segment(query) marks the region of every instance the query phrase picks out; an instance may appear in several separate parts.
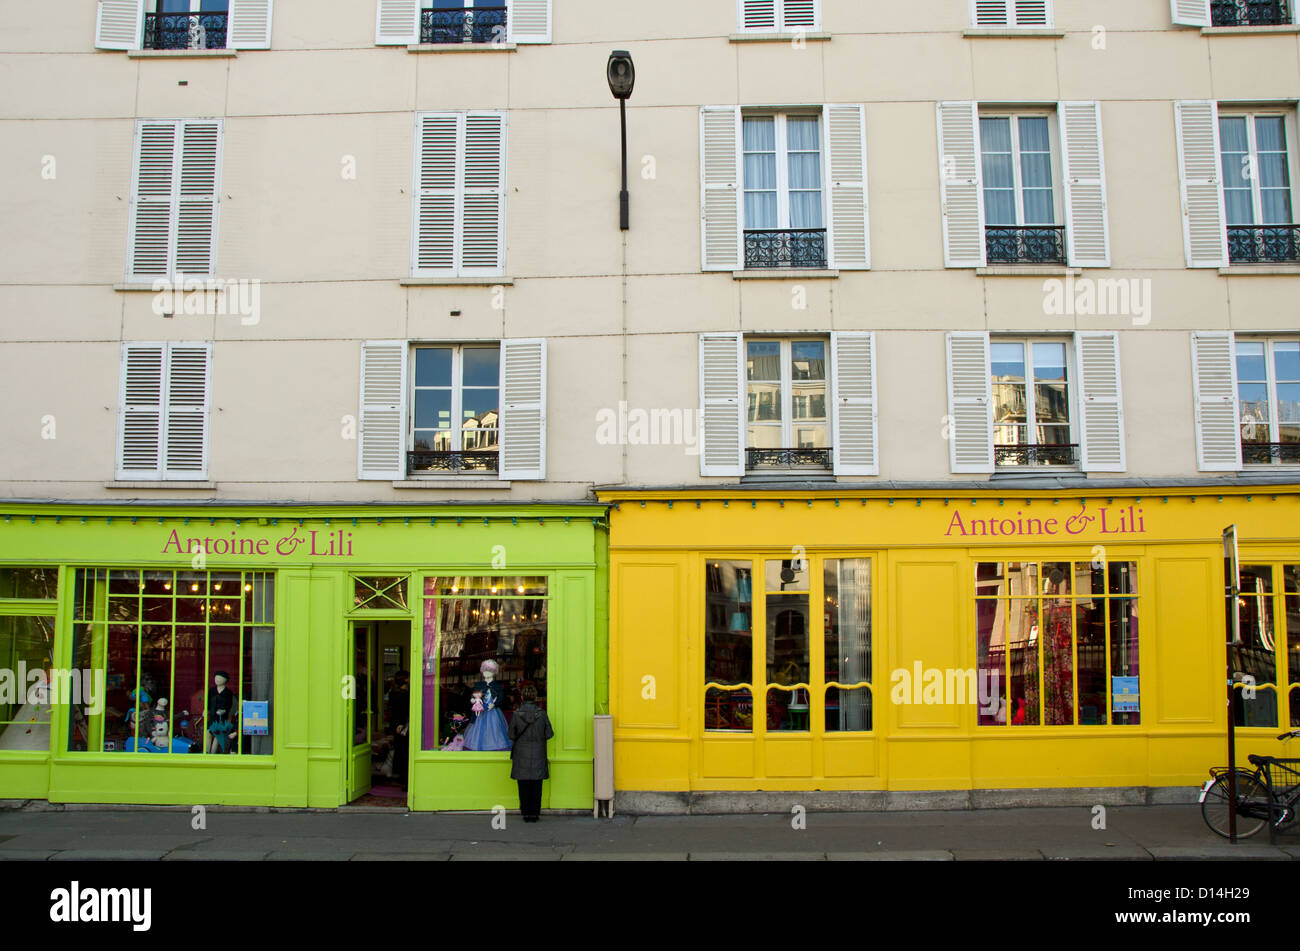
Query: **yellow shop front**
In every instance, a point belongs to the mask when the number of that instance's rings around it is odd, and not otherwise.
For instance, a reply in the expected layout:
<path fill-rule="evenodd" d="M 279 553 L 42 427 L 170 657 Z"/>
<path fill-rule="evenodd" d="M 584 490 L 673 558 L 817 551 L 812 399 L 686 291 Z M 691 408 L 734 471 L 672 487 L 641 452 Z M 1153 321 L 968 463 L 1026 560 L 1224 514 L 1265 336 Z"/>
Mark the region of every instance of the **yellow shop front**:
<path fill-rule="evenodd" d="M 611 505 L 611 706 L 615 729 L 615 787 L 624 797 L 766 791 L 904 793 L 1122 788 L 1134 796 L 1171 787 L 1191 788 L 1226 757 L 1226 664 L 1234 669 L 1240 753 L 1282 751 L 1275 735 L 1300 719 L 1300 487 L 1126 492 L 955 491 L 942 492 L 750 489 L 600 492 Z M 1241 554 L 1241 645 L 1226 646 L 1222 530 L 1236 524 Z"/>

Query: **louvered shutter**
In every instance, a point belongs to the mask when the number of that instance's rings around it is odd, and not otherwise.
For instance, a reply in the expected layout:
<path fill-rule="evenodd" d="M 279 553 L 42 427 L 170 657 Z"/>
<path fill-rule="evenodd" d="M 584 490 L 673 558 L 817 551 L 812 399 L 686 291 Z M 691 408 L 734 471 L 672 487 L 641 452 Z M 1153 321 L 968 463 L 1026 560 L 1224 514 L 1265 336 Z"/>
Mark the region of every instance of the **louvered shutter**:
<path fill-rule="evenodd" d="M 1207 27 L 1211 25 L 1210 10 L 1210 0 L 1171 0 L 1171 15 L 1173 24 Z"/>
<path fill-rule="evenodd" d="M 360 377 L 360 424 L 358 438 L 358 478 L 364 480 L 400 480 L 405 478 L 407 349 L 407 342 L 403 340 L 365 341 L 362 346 Z"/>
<path fill-rule="evenodd" d="M 512 42 L 523 44 L 551 43 L 552 0 L 506 0 L 508 7 L 508 39 Z"/>
<path fill-rule="evenodd" d="M 132 50 L 141 48 L 143 32 L 144 10 L 144 0 L 100 0 L 97 11 L 95 47 L 99 49 L 118 50 Z"/>
<path fill-rule="evenodd" d="M 169 355 L 166 391 L 163 478 L 201 480 L 207 477 L 209 401 L 211 368 L 211 344 L 172 343 L 168 346 Z"/>
<path fill-rule="evenodd" d="M 819 27 L 820 0 L 782 0 L 781 7 L 781 23 L 784 30 L 793 32 L 798 30 L 809 31 L 815 30 Z"/>
<path fill-rule="evenodd" d="M 423 114 L 417 118 L 415 209 L 412 246 L 412 275 L 451 275 L 455 273 L 457 257 L 457 196 L 461 159 L 460 136 L 460 115 L 448 114 Z"/>
<path fill-rule="evenodd" d="M 542 339 L 502 340 L 500 366 L 501 435 L 499 475 L 504 480 L 544 480 L 546 476 L 546 341 Z"/>
<path fill-rule="evenodd" d="M 1025 27 L 1048 27 L 1052 25 L 1052 9 L 1050 0 L 971 0 L 972 10 L 972 22 L 975 26 L 984 27 L 1012 26 Z"/>
<path fill-rule="evenodd" d="M 738 107 L 703 107 L 701 111 L 701 170 L 702 266 L 704 270 L 734 271 L 742 267 L 741 255 L 740 134 L 740 113 Z"/>
<path fill-rule="evenodd" d="M 143 121 L 138 124 L 129 240 L 130 256 L 128 279 L 148 281 L 157 278 L 167 278 L 171 272 L 174 242 L 173 228 L 176 189 L 178 185 L 176 170 L 177 139 L 180 128 L 180 123 Z"/>
<path fill-rule="evenodd" d="M 864 108 L 860 105 L 828 105 L 824 108 L 830 183 L 831 231 L 831 267 L 843 269 L 866 269 L 870 267 Z"/>
<path fill-rule="evenodd" d="M 1178 101 L 1175 105 L 1185 246 L 1188 267 L 1225 267 L 1228 263 L 1226 220 L 1220 166 L 1219 125 L 1217 103 L 1210 101 Z"/>
<path fill-rule="evenodd" d="M 774 31 L 777 27 L 777 0 L 738 0 L 740 25 L 743 31 Z"/>
<path fill-rule="evenodd" d="M 1015 25 L 1021 27 L 1031 26 L 1047 27 L 1052 25 L 1052 7 L 1051 0 L 1014 0 Z"/>
<path fill-rule="evenodd" d="M 989 338 L 987 333 L 954 332 L 947 334 L 949 410 L 948 430 L 951 469 L 952 473 L 990 473 L 994 471 L 993 441 L 992 436 L 993 416 L 990 369 Z"/>
<path fill-rule="evenodd" d="M 234 49 L 270 49 L 273 0 L 229 0 L 229 27 L 227 46 Z"/>
<path fill-rule="evenodd" d="M 1195 416 L 1198 468 L 1202 471 L 1237 471 L 1243 468 L 1239 425 L 1240 421 L 1235 360 L 1235 340 L 1233 332 L 1197 332 L 1192 335 L 1193 374 L 1195 395 Z"/>
<path fill-rule="evenodd" d="M 211 275 L 214 269 L 215 247 L 219 202 L 220 168 L 222 148 L 222 125 L 215 121 L 186 121 L 181 128 L 178 211 L 177 215 L 175 272 L 187 275 Z"/>
<path fill-rule="evenodd" d="M 742 476 L 744 472 L 745 426 L 745 400 L 743 348 L 742 336 L 738 333 L 700 335 L 700 433 L 703 445 L 700 454 L 700 471 L 703 476 Z"/>
<path fill-rule="evenodd" d="M 462 200 L 460 217 L 461 245 L 459 272 L 468 275 L 482 276 L 502 273 L 504 253 L 505 169 L 506 154 L 505 150 L 506 118 L 502 113 L 470 113 L 465 117 Z"/>
<path fill-rule="evenodd" d="M 831 336 L 834 403 L 833 440 L 834 471 L 836 475 L 859 476 L 879 475 L 875 334 L 868 332 L 835 332 Z"/>
<path fill-rule="evenodd" d="M 418 43 L 421 5 L 420 0 L 377 0 L 376 27 L 376 45 L 409 45 Z"/>
<path fill-rule="evenodd" d="M 1111 332 L 1081 332 L 1076 335 L 1076 351 L 1080 377 L 1079 398 L 1081 417 L 1082 468 L 1086 472 L 1126 472 L 1125 435 L 1117 333 Z"/>
<path fill-rule="evenodd" d="M 1006 26 L 1011 24 L 1010 9 L 1010 0 L 971 0 L 972 10 L 972 22 L 975 26 L 986 27 Z"/>
<path fill-rule="evenodd" d="M 1058 109 L 1062 143 L 1068 260 L 1073 267 L 1109 267 L 1109 256 L 1108 214 L 1106 204 L 1105 172 L 1100 107 L 1098 102 L 1061 102 Z"/>
<path fill-rule="evenodd" d="M 983 267 L 986 260 L 986 249 L 982 195 L 982 176 L 977 105 L 974 101 L 938 102 L 937 115 L 945 260 L 947 268 Z"/>
<path fill-rule="evenodd" d="M 163 394 L 166 354 L 166 345 L 161 343 L 123 343 L 119 407 L 120 411 L 117 471 L 115 478 L 120 480 L 161 478 L 161 470 L 163 431 Z"/>

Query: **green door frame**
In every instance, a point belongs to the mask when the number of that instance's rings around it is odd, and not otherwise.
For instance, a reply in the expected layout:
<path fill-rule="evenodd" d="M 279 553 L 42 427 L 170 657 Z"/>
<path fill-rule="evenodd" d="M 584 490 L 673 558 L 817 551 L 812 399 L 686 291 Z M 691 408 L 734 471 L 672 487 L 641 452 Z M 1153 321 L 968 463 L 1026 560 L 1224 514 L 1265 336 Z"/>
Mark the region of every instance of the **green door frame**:
<path fill-rule="evenodd" d="M 350 625 L 353 666 L 352 696 L 345 706 L 346 734 L 350 738 L 348 759 L 347 802 L 353 802 L 371 789 L 372 754 L 375 702 L 375 648 L 378 630 L 373 621 L 352 621 Z M 366 708 L 364 712 L 364 734 L 362 742 L 358 743 L 357 717 L 356 704 L 363 693 L 357 669 L 357 639 L 359 635 L 364 637 L 365 665 L 364 693 Z"/>

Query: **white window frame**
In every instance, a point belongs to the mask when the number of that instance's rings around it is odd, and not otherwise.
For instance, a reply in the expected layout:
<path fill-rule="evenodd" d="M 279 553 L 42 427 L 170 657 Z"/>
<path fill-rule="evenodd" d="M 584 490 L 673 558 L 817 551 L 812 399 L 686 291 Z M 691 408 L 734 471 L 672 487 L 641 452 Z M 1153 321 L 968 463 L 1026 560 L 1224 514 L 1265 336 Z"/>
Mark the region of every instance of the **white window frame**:
<path fill-rule="evenodd" d="M 1078 407 L 1080 378 L 1075 352 L 1075 336 L 1043 334 L 991 334 L 989 338 L 989 353 L 990 405 L 993 416 L 991 436 L 994 453 L 995 471 L 1037 469 L 1076 471 L 1082 468 L 1081 420 Z M 1065 363 L 1069 435 L 1066 445 L 1076 446 L 1076 460 L 1069 465 L 1029 464 L 1022 466 L 997 461 L 998 448 L 1022 444 L 999 444 L 996 440 L 999 427 L 1013 424 L 999 423 L 996 416 L 996 395 L 992 387 L 999 385 L 993 375 L 993 346 L 1000 343 L 1018 343 L 1025 346 L 1026 431 L 1031 437 L 1040 425 L 1060 426 L 1056 423 L 1039 424 L 1036 420 L 1035 385 L 1032 345 L 1040 343 L 1060 344 L 1065 349 Z M 1024 445 L 1051 445 L 1055 444 L 1028 443 Z"/>
<path fill-rule="evenodd" d="M 1280 442 L 1280 408 L 1278 402 L 1276 368 L 1274 357 L 1274 346 L 1278 343 L 1300 343 L 1300 335 L 1248 335 L 1238 334 L 1233 339 L 1233 365 L 1235 370 L 1238 360 L 1238 350 L 1243 343 L 1264 344 L 1266 396 L 1269 410 L 1268 439 L 1263 441 L 1275 444 Z M 1237 431 L 1238 441 L 1244 453 L 1246 442 L 1242 437 L 1241 430 L 1246 423 L 1242 416 L 1240 401 L 1240 378 L 1238 373 L 1236 381 L 1236 394 L 1238 401 L 1238 414 Z M 1279 461 L 1264 463 L 1243 463 L 1246 468 L 1271 468 L 1280 465 L 1293 465 Z"/>
<path fill-rule="evenodd" d="M 762 448 L 751 444 L 749 431 L 748 400 L 751 382 L 745 369 L 748 361 L 748 345 L 752 342 L 776 342 L 780 344 L 781 398 L 782 419 L 780 427 L 782 440 L 780 448 L 789 449 L 799 448 L 794 443 L 792 351 L 792 343 L 808 341 L 822 343 L 824 348 L 826 399 L 826 413 L 824 425 L 826 433 L 827 446 L 814 448 L 834 449 L 834 407 L 832 387 L 833 379 L 831 338 L 813 334 L 788 336 L 744 335 L 742 339 L 742 371 L 745 398 L 744 433 L 746 450 Z M 765 428 L 777 428 L 773 423 L 754 423 Z"/>
<path fill-rule="evenodd" d="M 784 25 L 786 0 L 771 0 L 773 7 L 773 28 L 747 27 L 745 19 L 745 0 L 737 0 L 737 31 L 743 34 L 783 34 L 794 35 L 802 31 L 820 31 L 822 23 L 822 0 L 813 0 L 814 8 L 814 23 L 809 26 L 788 27 Z"/>
<path fill-rule="evenodd" d="M 1244 108 L 1225 106 L 1220 102 L 1217 118 L 1218 122 L 1219 146 L 1218 159 L 1224 195 L 1224 228 L 1251 226 L 1243 224 L 1234 224 L 1228 221 L 1227 182 L 1223 169 L 1224 147 L 1222 137 L 1222 119 L 1245 118 L 1247 122 L 1247 143 L 1251 186 L 1253 226 L 1262 227 L 1282 227 L 1282 224 L 1266 225 L 1262 223 L 1262 199 L 1260 183 L 1256 127 L 1256 120 L 1260 118 L 1282 118 L 1286 142 L 1287 167 L 1293 220 L 1286 224 L 1297 224 L 1296 198 L 1297 194 L 1296 172 L 1300 165 L 1297 158 L 1296 113 L 1294 109 L 1284 107 L 1274 108 Z"/>
<path fill-rule="evenodd" d="M 750 230 L 770 230 L 765 228 L 752 228 L 744 218 L 745 210 L 745 196 L 751 190 L 744 180 L 744 158 L 746 154 L 743 138 L 744 122 L 748 119 L 773 118 L 775 134 L 777 212 L 778 224 L 774 230 L 792 230 L 790 219 L 789 157 L 787 122 L 789 118 L 806 119 L 815 118 L 818 123 L 819 188 L 822 223 L 821 229 L 827 232 L 829 240 L 826 176 L 826 121 L 823 109 L 818 108 L 815 112 L 759 110 L 742 110 L 741 117 L 741 194 L 742 232 Z M 828 265 L 830 255 L 828 246 Z"/>
<path fill-rule="evenodd" d="M 994 25 L 978 23 L 978 0 L 969 0 L 971 27 L 977 29 L 1052 29 L 1054 25 L 1054 17 L 1053 0 L 1044 0 L 1046 23 L 1038 23 L 1018 24 L 1017 19 L 1016 0 L 1005 0 L 1007 20 L 1005 24 Z"/>
<path fill-rule="evenodd" d="M 476 451 L 494 451 L 488 450 L 463 448 L 463 359 L 466 350 L 494 350 L 498 356 L 498 377 L 496 386 L 498 393 L 497 424 L 497 451 L 499 465 L 501 441 L 500 373 L 501 347 L 499 342 L 461 342 L 413 341 L 408 346 L 409 411 L 406 423 L 406 444 L 410 452 L 417 451 L 415 445 L 416 393 L 421 389 L 441 389 L 441 387 L 420 387 L 416 382 L 416 366 L 417 352 L 422 349 L 450 349 L 452 353 L 451 382 L 451 444 L 446 451 L 453 452 Z M 482 473 L 473 473 L 481 477 Z"/>
<path fill-rule="evenodd" d="M 979 123 L 986 119 L 1008 119 L 1011 133 L 1014 197 L 1017 220 L 1015 224 L 996 224 L 989 221 L 986 194 L 988 187 L 987 181 L 981 181 L 980 200 L 984 213 L 984 227 L 1010 227 L 1024 228 L 1043 227 L 1067 227 L 1063 195 L 1063 153 L 1059 130 L 1059 115 L 1056 109 L 1038 108 L 1018 110 L 986 110 L 981 108 L 976 116 Z M 1024 219 L 1023 194 L 1019 124 L 1020 118 L 1042 118 L 1047 121 L 1052 175 L 1053 209 L 1054 221 L 1050 224 L 1027 224 Z M 979 144 L 978 161 L 983 169 L 984 146 L 981 123 L 977 128 Z"/>

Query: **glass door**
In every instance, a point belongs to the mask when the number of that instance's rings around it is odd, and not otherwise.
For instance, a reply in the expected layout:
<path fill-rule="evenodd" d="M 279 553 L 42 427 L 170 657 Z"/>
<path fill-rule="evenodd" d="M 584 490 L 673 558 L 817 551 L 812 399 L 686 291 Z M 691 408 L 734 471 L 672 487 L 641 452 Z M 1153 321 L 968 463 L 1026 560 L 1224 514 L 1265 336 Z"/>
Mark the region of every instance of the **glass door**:
<path fill-rule="evenodd" d="M 347 704 L 347 725 L 351 736 L 350 753 L 348 759 L 348 802 L 367 794 L 371 787 L 372 736 L 376 722 L 375 713 L 376 684 L 375 679 L 376 630 L 373 624 L 353 624 L 352 665 L 353 686 L 352 695 Z"/>

